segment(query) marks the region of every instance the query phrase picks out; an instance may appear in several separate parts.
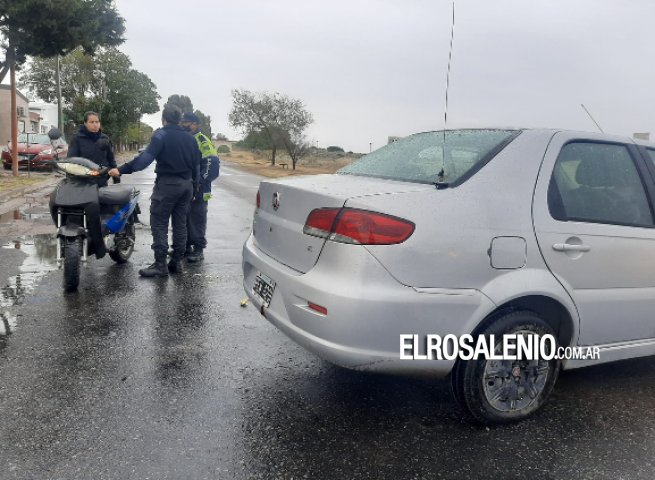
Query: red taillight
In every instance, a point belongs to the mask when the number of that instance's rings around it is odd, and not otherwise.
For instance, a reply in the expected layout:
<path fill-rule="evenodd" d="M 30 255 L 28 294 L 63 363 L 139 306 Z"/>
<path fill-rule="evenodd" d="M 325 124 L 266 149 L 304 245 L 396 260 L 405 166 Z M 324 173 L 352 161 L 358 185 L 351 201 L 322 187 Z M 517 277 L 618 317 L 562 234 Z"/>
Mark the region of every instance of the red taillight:
<path fill-rule="evenodd" d="M 305 234 L 322 237 L 334 241 L 344 243 L 353 243 L 365 245 L 386 245 L 402 243 L 413 234 L 415 226 L 412 222 L 398 217 L 364 210 L 345 208 L 320 208 L 310 212 L 303 230 Z"/>
<path fill-rule="evenodd" d="M 339 208 L 322 208 L 311 211 L 306 221 L 303 231 L 305 234 L 322 237 L 327 237 L 331 232 L 336 218 L 341 209 Z"/>
<path fill-rule="evenodd" d="M 257 191 L 256 200 L 256 208 L 259 209 L 261 201 L 260 194 L 259 190 Z"/>

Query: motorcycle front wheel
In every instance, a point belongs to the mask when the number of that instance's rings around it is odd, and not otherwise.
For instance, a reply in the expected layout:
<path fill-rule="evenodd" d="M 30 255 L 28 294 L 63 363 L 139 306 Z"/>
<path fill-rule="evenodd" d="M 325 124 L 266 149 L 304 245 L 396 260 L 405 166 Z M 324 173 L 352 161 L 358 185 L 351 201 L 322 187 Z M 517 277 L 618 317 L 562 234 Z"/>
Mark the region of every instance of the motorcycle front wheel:
<path fill-rule="evenodd" d="M 63 284 L 64 290 L 68 292 L 77 290 L 79 285 L 80 273 L 80 266 L 82 254 L 83 242 L 83 238 L 79 236 L 74 238 L 63 238 L 62 241 L 64 245 L 63 252 L 64 252 L 63 267 Z"/>
<path fill-rule="evenodd" d="M 124 231 L 114 237 L 114 245 L 108 252 L 111 259 L 120 264 L 126 263 L 134 251 L 135 237 L 135 225 L 132 223 L 128 223 L 125 227 Z"/>

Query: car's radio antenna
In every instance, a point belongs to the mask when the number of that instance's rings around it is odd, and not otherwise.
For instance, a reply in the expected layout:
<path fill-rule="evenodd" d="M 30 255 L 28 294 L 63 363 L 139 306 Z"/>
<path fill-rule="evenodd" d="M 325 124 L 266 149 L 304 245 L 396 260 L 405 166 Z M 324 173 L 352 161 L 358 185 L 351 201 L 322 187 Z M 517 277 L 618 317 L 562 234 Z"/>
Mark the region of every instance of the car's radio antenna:
<path fill-rule="evenodd" d="M 585 111 L 590 118 L 595 124 L 602 134 L 603 133 L 604 133 L 603 129 L 601 127 L 596 121 L 588 110 L 585 106 L 585 105 L 581 103 L 581 106 Z"/>
<path fill-rule="evenodd" d="M 444 169 L 445 163 L 445 151 L 446 137 L 447 121 L 448 99 L 448 94 L 450 81 L 450 77 L 452 56 L 454 35 L 455 15 L 455 0 L 452 1 L 452 16 L 451 31 L 449 53 L 447 71 L 446 86 L 445 95 L 444 118 L 443 140 L 442 149 L 442 167 L 438 175 L 439 179 L 437 183 L 441 183 L 445 175 Z"/>

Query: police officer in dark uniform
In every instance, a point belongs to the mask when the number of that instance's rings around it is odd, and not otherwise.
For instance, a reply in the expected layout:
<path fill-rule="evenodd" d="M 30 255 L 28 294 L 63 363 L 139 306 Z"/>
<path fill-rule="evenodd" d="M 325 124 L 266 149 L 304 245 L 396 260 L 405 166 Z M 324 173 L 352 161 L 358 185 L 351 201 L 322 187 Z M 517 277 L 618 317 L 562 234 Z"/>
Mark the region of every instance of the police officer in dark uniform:
<path fill-rule="evenodd" d="M 192 112 L 184 112 L 181 122 L 181 126 L 192 134 L 196 141 L 201 154 L 200 176 L 198 189 L 190 206 L 187 221 L 187 261 L 191 263 L 202 262 L 204 258 L 203 251 L 207 246 L 206 231 L 208 208 L 208 202 L 211 198 L 212 182 L 219 176 L 220 162 L 217 151 L 210 139 L 200 131 L 200 118 Z"/>
<path fill-rule="evenodd" d="M 155 131 L 146 150 L 129 162 L 108 172 L 113 177 L 146 169 L 155 160 L 157 161 L 155 186 L 151 198 L 150 217 L 155 263 L 148 267 L 139 271 L 140 275 L 146 277 L 159 277 L 166 276 L 170 273 L 182 273 L 182 259 L 185 251 L 187 240 L 186 222 L 188 209 L 198 184 L 201 155 L 194 138 L 179 125 L 182 115 L 181 111 L 176 105 L 168 104 L 163 108 L 162 119 L 163 127 Z M 168 219 L 172 219 L 173 235 L 173 255 L 167 267 L 166 260 L 168 249 Z"/>

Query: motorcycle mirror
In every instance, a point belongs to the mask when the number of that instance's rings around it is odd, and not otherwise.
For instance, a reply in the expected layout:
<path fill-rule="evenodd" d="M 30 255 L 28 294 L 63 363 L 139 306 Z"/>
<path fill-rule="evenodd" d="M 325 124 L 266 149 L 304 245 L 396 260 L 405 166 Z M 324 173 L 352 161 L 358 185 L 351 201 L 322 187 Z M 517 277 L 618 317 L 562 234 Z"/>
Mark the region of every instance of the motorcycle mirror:
<path fill-rule="evenodd" d="M 57 128 L 51 128 L 47 134 L 51 141 L 57 140 L 58 139 L 62 137 L 62 135 L 61 131 Z"/>

